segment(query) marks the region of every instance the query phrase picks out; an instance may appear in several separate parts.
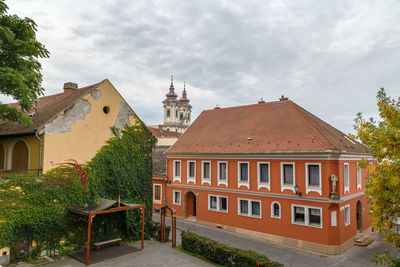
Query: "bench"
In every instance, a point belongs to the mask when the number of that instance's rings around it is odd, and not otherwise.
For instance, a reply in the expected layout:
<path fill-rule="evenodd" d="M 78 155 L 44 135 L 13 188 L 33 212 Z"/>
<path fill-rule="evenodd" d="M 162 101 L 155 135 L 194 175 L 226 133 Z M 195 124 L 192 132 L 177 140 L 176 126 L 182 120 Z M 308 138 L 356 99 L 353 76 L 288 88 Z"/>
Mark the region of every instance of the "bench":
<path fill-rule="evenodd" d="M 108 244 L 117 243 L 119 245 L 120 245 L 122 240 L 121 238 L 117 238 L 117 239 L 110 240 L 94 243 L 95 249 L 97 252 L 101 246 Z"/>

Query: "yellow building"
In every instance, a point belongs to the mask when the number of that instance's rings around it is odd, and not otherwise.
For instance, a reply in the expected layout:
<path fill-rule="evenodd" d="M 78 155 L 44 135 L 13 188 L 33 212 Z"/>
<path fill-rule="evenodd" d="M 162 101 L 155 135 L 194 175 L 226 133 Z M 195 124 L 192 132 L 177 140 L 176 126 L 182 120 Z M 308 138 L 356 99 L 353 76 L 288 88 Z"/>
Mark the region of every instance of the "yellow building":
<path fill-rule="evenodd" d="M 114 126 L 118 128 L 133 124 L 137 118 L 135 113 L 110 82 L 106 79 L 99 83 L 78 89 L 77 83 L 65 83 L 63 93 L 42 97 L 35 101 L 31 115 L 33 123 L 27 126 L 14 122 L 6 121 L 0 122 L 0 173 L 6 173 L 27 172 L 38 175 L 57 166 L 57 164 L 72 159 L 76 160 L 80 163 L 84 163 L 90 160 L 112 135 L 110 128 Z M 18 103 L 8 104 L 17 107 Z"/>

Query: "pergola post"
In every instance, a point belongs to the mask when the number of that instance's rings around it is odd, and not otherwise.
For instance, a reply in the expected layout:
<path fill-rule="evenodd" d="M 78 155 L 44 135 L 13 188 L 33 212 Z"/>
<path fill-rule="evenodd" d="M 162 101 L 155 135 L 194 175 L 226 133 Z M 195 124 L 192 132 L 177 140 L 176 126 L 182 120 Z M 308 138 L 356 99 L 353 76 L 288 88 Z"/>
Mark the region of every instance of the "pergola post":
<path fill-rule="evenodd" d="M 141 210 L 142 210 L 142 236 L 141 245 L 141 249 L 145 248 L 144 247 L 144 232 L 145 216 L 145 206 L 143 206 Z"/>
<path fill-rule="evenodd" d="M 86 260 L 86 265 L 89 265 L 90 251 L 90 244 L 91 230 L 92 216 L 91 211 L 89 211 L 88 218 L 88 228 L 87 239 L 87 243 Z"/>

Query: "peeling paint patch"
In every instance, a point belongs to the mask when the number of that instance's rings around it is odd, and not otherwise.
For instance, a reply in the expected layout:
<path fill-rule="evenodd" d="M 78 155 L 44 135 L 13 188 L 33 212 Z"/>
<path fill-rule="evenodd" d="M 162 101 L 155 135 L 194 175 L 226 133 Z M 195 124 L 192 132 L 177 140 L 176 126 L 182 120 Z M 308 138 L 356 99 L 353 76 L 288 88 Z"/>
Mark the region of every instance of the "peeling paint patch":
<path fill-rule="evenodd" d="M 83 120 L 86 116 L 91 110 L 91 104 L 86 99 L 81 99 L 75 103 L 72 107 L 68 109 L 62 114 L 61 114 L 45 126 L 45 132 L 48 136 L 57 134 L 61 134 L 66 132 L 70 132 L 71 130 L 70 126 L 78 120 Z"/>
<path fill-rule="evenodd" d="M 133 115 L 133 111 L 130 108 L 125 102 L 121 102 L 120 105 L 120 107 L 118 115 L 114 124 L 114 128 L 115 127 L 120 129 L 130 124 L 129 117 Z"/>
<path fill-rule="evenodd" d="M 101 97 L 102 94 L 100 90 L 95 89 L 91 91 L 90 94 L 94 100 L 96 100 Z"/>

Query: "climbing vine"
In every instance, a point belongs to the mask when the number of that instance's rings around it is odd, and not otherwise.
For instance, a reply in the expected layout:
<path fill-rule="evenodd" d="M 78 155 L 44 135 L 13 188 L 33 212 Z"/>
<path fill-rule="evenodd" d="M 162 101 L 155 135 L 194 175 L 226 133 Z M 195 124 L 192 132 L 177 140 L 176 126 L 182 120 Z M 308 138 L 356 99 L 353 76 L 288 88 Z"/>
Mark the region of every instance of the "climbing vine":
<path fill-rule="evenodd" d="M 122 202 L 141 203 L 146 204 L 146 224 L 151 226 L 152 194 L 152 149 L 156 140 L 140 120 L 136 125 L 128 126 L 121 130 L 112 129 L 114 134 L 87 165 L 83 166 L 72 160 L 58 167 L 47 172 L 39 178 L 33 175 L 7 176 L 0 178 L 0 247 L 11 247 L 14 262 L 20 258 L 35 257 L 44 249 L 50 251 L 61 250 L 67 246 L 73 249 L 80 249 L 86 246 L 87 228 L 87 217 L 71 214 L 66 207 L 75 206 L 87 206 L 91 203 L 97 203 L 99 198 L 117 199 L 119 195 Z M 102 241 L 118 236 L 127 240 L 138 239 L 141 233 L 141 216 L 136 210 L 105 215 L 99 215 L 94 218 L 92 228 L 92 242 Z M 19 244 L 24 242 L 35 243 L 34 249 L 28 254 L 23 252 Z"/>

